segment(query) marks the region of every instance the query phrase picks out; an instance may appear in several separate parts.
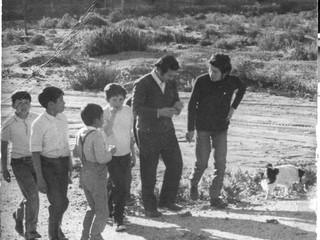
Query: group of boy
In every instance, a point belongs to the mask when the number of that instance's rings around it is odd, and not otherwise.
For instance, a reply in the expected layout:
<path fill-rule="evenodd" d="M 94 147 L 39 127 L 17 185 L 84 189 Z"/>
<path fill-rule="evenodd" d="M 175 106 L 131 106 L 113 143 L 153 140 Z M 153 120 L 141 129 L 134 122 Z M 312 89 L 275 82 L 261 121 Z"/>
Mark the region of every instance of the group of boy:
<path fill-rule="evenodd" d="M 140 166 L 143 204 L 146 217 L 159 217 L 163 215 L 157 208 L 166 208 L 173 211 L 179 211 L 183 208 L 175 202 L 182 171 L 182 156 L 175 132 L 172 117 L 180 114 L 184 104 L 179 99 L 177 87 L 173 79 L 176 75 L 180 66 L 176 58 L 170 55 L 166 55 L 159 59 L 151 73 L 145 75 L 135 82 L 131 102 L 125 106 L 126 91 L 121 85 L 114 83 L 108 84 L 104 89 L 108 105 L 103 109 L 99 105 L 91 103 L 81 109 L 81 118 L 85 125 L 76 136 L 76 142 L 72 156 L 81 158 L 80 183 L 89 206 L 85 214 L 81 240 L 103 240 L 102 234 L 111 217 L 116 224 L 116 231 L 125 231 L 124 212 L 130 182 L 131 173 L 130 168 L 135 165 L 134 134 L 140 154 Z M 12 106 L 15 110 L 15 114 L 4 122 L 2 128 L 1 147 L 3 176 L 5 181 L 10 182 L 10 174 L 7 167 L 8 143 L 11 142 L 11 166 L 24 198 L 13 215 L 16 224 L 14 229 L 28 240 L 42 237 L 37 231 L 39 207 L 39 192 L 46 194 L 50 205 L 49 210 L 48 235 L 50 240 L 67 240 L 61 229 L 63 215 L 68 207 L 69 201 L 67 197 L 68 182 L 73 166 L 69 145 L 68 124 L 67 119 L 63 112 L 65 108 L 64 92 L 56 87 L 46 87 L 37 97 L 45 111 L 40 116 L 30 111 L 31 97 L 28 92 L 18 92 L 12 95 Z M 245 86 L 238 78 L 228 76 L 231 70 L 230 59 L 218 54 L 210 60 L 209 76 L 201 76 L 197 79 L 188 108 L 190 114 L 186 139 L 192 141 L 194 128 L 197 128 L 196 151 L 197 160 L 191 183 L 191 198 L 197 200 L 197 183 L 207 165 L 210 151 L 210 137 L 216 152 L 223 152 L 214 156 L 219 176 L 212 191 L 214 195 L 211 202 L 211 206 L 224 207 L 219 198 L 226 161 L 226 139 L 227 129 L 234 110 L 239 104 L 245 92 Z M 157 168 L 160 156 L 166 167 L 158 204 L 154 192 Z M 216 101 L 210 105 L 212 114 L 222 104 L 223 110 L 210 117 L 214 119 L 213 124 L 204 126 L 197 114 L 201 115 L 202 109 L 207 107 L 208 101 Z M 231 98 L 234 90 L 238 90 L 235 100 L 230 108 Z M 208 88 L 215 92 L 219 99 L 213 99 Z M 22 223 L 25 217 L 25 231 Z M 201 156 L 201 152 L 205 152 L 206 157 Z M 219 77 L 213 72 L 217 69 Z M 223 68 L 227 62 L 227 71 Z M 111 182 L 111 189 L 107 185 Z M 127 105 L 132 105 L 132 109 Z"/>

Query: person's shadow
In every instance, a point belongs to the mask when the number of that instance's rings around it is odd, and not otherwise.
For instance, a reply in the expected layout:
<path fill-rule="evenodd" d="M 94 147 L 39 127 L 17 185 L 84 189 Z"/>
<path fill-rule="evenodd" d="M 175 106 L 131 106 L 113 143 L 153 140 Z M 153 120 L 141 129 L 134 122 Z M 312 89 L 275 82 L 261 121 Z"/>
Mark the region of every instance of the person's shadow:
<path fill-rule="evenodd" d="M 165 213 L 163 217 L 158 219 L 150 219 L 143 217 L 135 217 L 131 222 L 127 229 L 128 234 L 136 235 L 140 236 L 144 239 L 151 240 L 167 239 L 172 240 L 176 239 L 195 240 L 215 239 L 224 240 L 228 240 L 233 239 L 238 240 L 247 240 L 270 239 L 275 240 L 316 239 L 316 234 L 315 230 L 316 222 L 316 217 L 314 213 L 310 212 L 300 212 L 298 213 L 281 211 L 279 212 L 233 209 L 229 209 L 223 212 L 217 210 L 217 214 L 211 213 L 210 217 L 198 216 L 182 217 L 177 214 L 172 214 L 168 215 Z M 270 224 L 266 221 L 272 220 Z M 214 211 L 209 209 L 207 212 Z M 314 225 L 314 231 L 312 228 Z"/>

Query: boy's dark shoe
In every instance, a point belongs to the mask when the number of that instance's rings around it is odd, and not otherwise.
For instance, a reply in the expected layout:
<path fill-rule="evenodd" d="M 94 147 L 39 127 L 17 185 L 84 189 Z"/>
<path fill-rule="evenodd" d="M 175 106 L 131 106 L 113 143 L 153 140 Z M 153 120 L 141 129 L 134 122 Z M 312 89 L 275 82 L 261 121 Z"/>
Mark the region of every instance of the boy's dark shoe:
<path fill-rule="evenodd" d="M 16 212 L 14 212 L 13 215 L 12 215 L 15 221 L 15 228 L 16 232 L 20 234 L 22 236 L 24 235 L 24 231 L 23 222 L 22 220 L 18 220 L 16 216 Z"/>
<path fill-rule="evenodd" d="M 191 186 L 190 191 L 190 198 L 195 201 L 197 201 L 199 197 L 198 188 L 197 184 L 196 186 Z"/>
<path fill-rule="evenodd" d="M 155 211 L 145 211 L 145 216 L 151 218 L 155 218 L 162 217 L 162 213 L 157 210 L 153 210 Z"/>
<path fill-rule="evenodd" d="M 168 204 L 163 204 L 159 203 L 159 207 L 162 208 L 166 208 L 172 211 L 180 211 L 184 208 L 183 207 L 177 204 L 172 203 Z"/>
<path fill-rule="evenodd" d="M 36 231 L 32 231 L 34 232 L 26 233 L 25 236 L 26 240 L 33 240 L 37 238 L 41 238 L 42 236 Z"/>
<path fill-rule="evenodd" d="M 210 202 L 210 206 L 213 207 L 217 208 L 222 209 L 226 208 L 228 205 L 229 204 L 225 202 L 219 198 L 213 198 L 215 199 L 211 199 Z"/>

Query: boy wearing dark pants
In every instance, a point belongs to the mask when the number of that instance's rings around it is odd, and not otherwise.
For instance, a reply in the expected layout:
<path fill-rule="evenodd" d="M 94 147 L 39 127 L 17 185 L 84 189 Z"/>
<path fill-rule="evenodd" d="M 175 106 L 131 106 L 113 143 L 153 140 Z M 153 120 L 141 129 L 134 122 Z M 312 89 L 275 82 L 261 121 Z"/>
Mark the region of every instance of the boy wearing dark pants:
<path fill-rule="evenodd" d="M 101 132 L 96 129 L 103 127 L 103 110 L 99 105 L 93 104 L 89 104 L 83 108 L 81 112 L 81 117 L 86 126 L 80 130 L 76 138 L 76 144 L 73 151 L 74 157 L 80 157 L 82 163 L 82 167 L 80 173 L 80 183 L 84 191 L 90 209 L 86 213 L 83 223 L 83 228 L 81 240 L 103 240 L 102 233 L 107 223 L 109 216 L 107 186 L 107 175 L 108 169 L 107 164 L 111 159 L 116 150 L 115 146 L 109 146 L 109 151 L 106 150 L 103 136 Z"/>
<path fill-rule="evenodd" d="M 12 106 L 15 110 L 14 115 L 7 119 L 4 123 L 1 132 L 1 158 L 3 177 L 5 181 L 9 182 L 11 181 L 11 177 L 7 167 L 7 154 L 9 141 L 12 145 L 11 150 L 11 167 L 24 198 L 19 207 L 13 214 L 16 224 L 14 229 L 28 240 L 42 237 L 36 230 L 38 220 L 39 206 L 39 197 L 35 173 L 30 150 L 30 143 L 31 125 L 38 115 L 29 111 L 31 106 L 31 97 L 29 93 L 24 91 L 14 93 L 11 97 Z M 24 233 L 23 220 L 25 218 L 25 231 Z"/>
<path fill-rule="evenodd" d="M 130 171 L 130 166 L 131 162 L 135 163 L 134 140 L 133 142 L 132 132 L 133 120 L 131 108 L 123 103 L 126 96 L 126 90 L 118 84 L 108 84 L 105 88 L 106 98 L 108 105 L 104 110 L 104 124 L 103 129 L 107 138 L 107 144 L 111 144 L 116 146 L 117 150 L 108 164 L 109 173 L 112 184 L 112 188 L 111 195 L 113 199 L 109 198 L 110 211 L 117 225 L 116 231 L 125 231 L 126 229 L 123 223 L 123 217 L 126 200 L 126 180 L 127 172 Z"/>
<path fill-rule="evenodd" d="M 70 156 L 69 146 L 68 125 L 66 116 L 62 113 L 65 108 L 65 103 L 63 97 L 64 93 L 61 89 L 54 87 L 47 87 L 39 94 L 38 99 L 41 105 L 46 109 L 33 123 L 31 129 L 31 141 L 30 146 L 37 178 L 37 182 L 39 191 L 46 194 L 50 204 L 49 209 L 49 222 L 48 226 L 49 238 L 51 240 L 67 240 L 67 239 L 61 229 L 63 215 L 68 207 L 69 201 L 67 197 L 68 181 L 69 171 L 71 171 L 72 167 Z"/>

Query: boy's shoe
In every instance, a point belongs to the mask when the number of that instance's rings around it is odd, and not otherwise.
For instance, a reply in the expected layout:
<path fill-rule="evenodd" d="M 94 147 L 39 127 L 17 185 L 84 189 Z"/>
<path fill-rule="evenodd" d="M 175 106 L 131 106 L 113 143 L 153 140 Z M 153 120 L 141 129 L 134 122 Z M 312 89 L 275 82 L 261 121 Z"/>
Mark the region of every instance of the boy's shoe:
<path fill-rule="evenodd" d="M 20 234 L 22 236 L 24 235 L 24 231 L 23 222 L 22 220 L 18 220 L 16 216 L 16 212 L 14 212 L 13 215 L 12 215 L 15 221 L 15 228 L 16 232 Z"/>
<path fill-rule="evenodd" d="M 210 202 L 210 206 L 213 207 L 217 208 L 222 209 L 226 208 L 228 205 L 229 204 L 225 202 L 219 198 L 213 198 L 215 199 L 211 199 Z"/>
<path fill-rule="evenodd" d="M 195 186 L 191 186 L 190 191 L 190 198 L 195 201 L 197 201 L 199 197 L 198 188 L 198 187 L 196 184 Z"/>
<path fill-rule="evenodd" d="M 25 236 L 26 240 L 32 240 L 37 238 L 41 238 L 42 237 L 37 231 L 33 231 L 29 233 L 26 233 Z"/>
<path fill-rule="evenodd" d="M 123 225 L 118 225 L 115 231 L 117 232 L 121 232 L 126 231 L 126 227 Z"/>
<path fill-rule="evenodd" d="M 162 217 L 162 213 L 157 210 L 153 210 L 155 211 L 145 211 L 145 216 L 151 218 L 155 218 Z"/>
<path fill-rule="evenodd" d="M 94 235 L 89 238 L 89 240 L 104 240 L 101 234 L 96 234 L 98 235 Z"/>
<path fill-rule="evenodd" d="M 177 204 L 172 203 L 168 204 L 161 204 L 160 202 L 159 207 L 160 208 L 166 208 L 172 211 L 176 211 L 174 212 L 180 211 L 184 208 L 183 207 Z"/>

